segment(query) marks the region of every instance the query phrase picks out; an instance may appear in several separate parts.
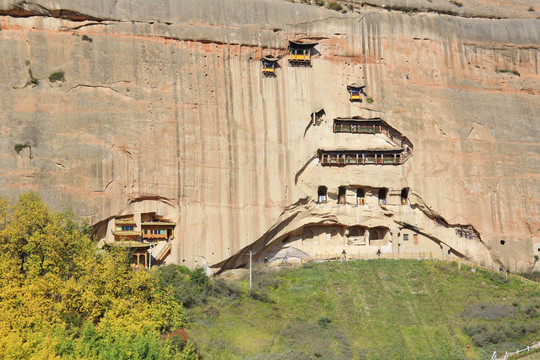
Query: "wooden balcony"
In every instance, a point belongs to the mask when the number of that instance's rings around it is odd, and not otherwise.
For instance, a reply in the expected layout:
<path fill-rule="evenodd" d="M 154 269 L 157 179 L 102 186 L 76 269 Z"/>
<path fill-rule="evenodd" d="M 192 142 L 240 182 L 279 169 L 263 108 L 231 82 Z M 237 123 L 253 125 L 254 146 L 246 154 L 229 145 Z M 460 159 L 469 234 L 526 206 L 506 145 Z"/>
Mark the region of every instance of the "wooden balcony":
<path fill-rule="evenodd" d="M 404 163 L 408 157 L 403 155 L 404 151 L 402 148 L 397 150 L 349 150 L 345 151 L 333 150 L 332 151 L 322 150 L 318 150 L 321 165 L 326 166 L 336 166 L 359 165 L 400 165 Z"/>

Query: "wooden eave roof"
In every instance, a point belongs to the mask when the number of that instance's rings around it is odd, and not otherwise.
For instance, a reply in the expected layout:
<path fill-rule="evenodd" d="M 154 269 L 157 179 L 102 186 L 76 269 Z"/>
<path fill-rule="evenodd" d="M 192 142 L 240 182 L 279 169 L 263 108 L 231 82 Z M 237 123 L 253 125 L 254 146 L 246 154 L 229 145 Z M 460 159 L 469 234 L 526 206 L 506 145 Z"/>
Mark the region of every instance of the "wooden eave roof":
<path fill-rule="evenodd" d="M 143 248 L 148 247 L 153 244 L 149 243 L 143 243 L 135 241 L 115 241 L 114 243 L 110 243 L 106 245 L 116 247 L 131 248 Z"/>
<path fill-rule="evenodd" d="M 301 48 L 306 49 L 311 48 L 317 45 L 318 43 L 306 43 L 289 40 L 289 47 L 297 48 Z"/>
<path fill-rule="evenodd" d="M 173 222 L 168 222 L 160 221 L 158 222 L 144 222 L 140 224 L 143 226 L 174 226 L 177 224 Z"/>
<path fill-rule="evenodd" d="M 335 118 L 334 121 L 340 123 L 359 123 L 357 124 L 368 123 L 379 122 L 382 124 L 389 125 L 380 118 L 371 118 L 367 119 L 361 118 Z"/>
<path fill-rule="evenodd" d="M 356 83 L 352 83 L 354 84 L 351 84 L 347 86 L 347 90 L 360 90 L 366 87 L 367 86 L 363 85 L 362 86 Z"/>
<path fill-rule="evenodd" d="M 275 58 L 271 56 L 264 56 L 262 59 L 263 63 L 264 61 L 271 62 L 276 62 L 280 59 L 276 58 Z"/>
<path fill-rule="evenodd" d="M 131 225 L 131 224 L 135 225 L 136 223 L 134 219 L 115 219 L 115 224 L 124 225 Z"/>
<path fill-rule="evenodd" d="M 381 154 L 381 153 L 385 154 L 389 153 L 392 154 L 397 153 L 401 153 L 405 150 L 403 149 L 384 149 L 354 150 L 349 150 L 351 149 L 343 150 L 329 150 L 319 149 L 318 152 L 319 154 L 323 153 L 332 154 L 356 154 L 360 153 L 369 154 Z"/>
<path fill-rule="evenodd" d="M 126 236 L 134 236 L 141 235 L 141 232 L 139 231 L 114 231 L 113 229 L 112 233 L 113 235 Z"/>

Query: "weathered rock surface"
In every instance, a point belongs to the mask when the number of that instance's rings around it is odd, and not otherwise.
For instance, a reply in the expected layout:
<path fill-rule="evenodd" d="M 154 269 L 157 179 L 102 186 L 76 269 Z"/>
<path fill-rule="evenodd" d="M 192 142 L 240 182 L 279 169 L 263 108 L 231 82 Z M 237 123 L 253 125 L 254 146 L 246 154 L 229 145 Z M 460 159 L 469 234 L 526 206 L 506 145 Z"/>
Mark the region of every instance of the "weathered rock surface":
<path fill-rule="evenodd" d="M 129 1 L 0 1 L 0 43 L 3 65 L 0 69 L 0 194 L 13 198 L 30 189 L 38 190 L 48 204 L 88 217 L 103 236 L 109 218 L 123 214 L 156 212 L 178 223 L 169 261 L 187 265 L 241 265 L 248 245 L 259 248 L 259 259 L 286 239 L 292 242 L 311 226 L 315 232 L 334 231 L 329 225 L 342 229 L 332 250 L 346 246 L 350 227 L 388 228 L 387 242 L 395 253 L 400 251 L 398 234 L 410 223 L 440 247 L 441 251 L 488 264 L 500 264 L 512 270 L 529 270 L 540 265 L 533 257 L 540 254 L 539 150 L 540 80 L 540 20 L 530 18 L 526 0 L 505 14 L 507 19 L 478 19 L 429 13 L 409 14 L 378 9 L 343 14 L 318 7 L 278 1 L 237 0 Z M 380 117 L 411 140 L 415 153 L 401 166 L 322 167 L 316 157 L 318 149 L 365 149 L 377 141 L 366 135 L 332 133 L 334 117 Z M 358 214 L 352 189 L 389 189 L 390 196 L 410 187 L 410 203 L 401 209 L 399 201 L 379 211 L 374 200 L 370 212 Z M 291 67 L 286 60 L 287 41 L 296 39 L 318 42 L 311 67 Z M 365 85 L 372 102 L 350 103 L 346 86 L 355 82 Z M 261 76 L 261 59 L 265 54 L 281 57 L 275 78 Z M 453 237 L 457 228 L 472 228 L 477 236 L 468 243 Z M 315 205 L 319 185 L 328 186 L 329 204 Z M 349 205 L 336 206 L 338 186 L 347 186 Z M 326 110 L 321 125 L 308 127 L 313 111 Z M 301 250 L 311 256 L 319 252 L 313 241 Z M 50 82 L 48 77 L 61 70 L 66 81 Z M 436 230 L 433 218 L 443 218 L 447 230 Z M 469 16 L 491 16 L 493 7 L 489 7 Z M 31 145 L 17 153 L 15 144 Z"/>

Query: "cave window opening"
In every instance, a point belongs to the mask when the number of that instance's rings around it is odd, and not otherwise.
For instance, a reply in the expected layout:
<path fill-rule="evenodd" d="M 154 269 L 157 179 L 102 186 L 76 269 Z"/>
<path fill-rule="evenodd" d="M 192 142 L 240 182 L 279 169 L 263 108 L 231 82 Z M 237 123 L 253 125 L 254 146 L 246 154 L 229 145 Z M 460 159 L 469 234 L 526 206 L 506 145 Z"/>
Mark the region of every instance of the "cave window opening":
<path fill-rule="evenodd" d="M 360 233 L 358 229 L 354 228 L 353 228 L 349 231 L 348 236 L 349 237 L 356 237 L 360 236 Z"/>
<path fill-rule="evenodd" d="M 346 188 L 344 187 L 339 187 L 338 190 L 338 204 L 346 204 Z"/>
<path fill-rule="evenodd" d="M 405 205 L 408 204 L 408 199 L 409 189 L 407 188 L 403 188 L 401 191 L 401 205 Z"/>
<path fill-rule="evenodd" d="M 317 126 L 319 126 L 320 125 L 322 121 L 322 117 L 326 114 L 324 109 L 319 109 L 321 110 L 316 111 L 311 114 L 311 119 L 313 124 Z"/>
<path fill-rule="evenodd" d="M 500 244 L 503 245 L 505 245 L 505 240 L 500 240 Z"/>
<path fill-rule="evenodd" d="M 384 188 L 380 188 L 379 191 L 378 197 L 379 205 L 386 205 L 386 200 L 388 189 Z"/>
<path fill-rule="evenodd" d="M 364 205 L 365 205 L 365 193 L 362 189 L 358 188 L 357 191 L 357 205 L 361 206 Z"/>
<path fill-rule="evenodd" d="M 318 191 L 318 203 L 326 203 L 327 201 L 327 187 L 325 186 L 319 186 Z"/>

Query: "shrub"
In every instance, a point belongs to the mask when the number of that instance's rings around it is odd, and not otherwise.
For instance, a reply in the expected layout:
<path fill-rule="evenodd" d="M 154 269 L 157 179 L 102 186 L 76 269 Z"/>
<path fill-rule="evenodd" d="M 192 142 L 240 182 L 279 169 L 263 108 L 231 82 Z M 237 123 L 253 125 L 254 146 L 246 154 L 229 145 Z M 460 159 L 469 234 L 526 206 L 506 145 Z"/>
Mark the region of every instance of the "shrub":
<path fill-rule="evenodd" d="M 314 0 L 314 2 L 313 3 L 318 6 L 324 6 L 324 0 Z"/>
<path fill-rule="evenodd" d="M 229 283 L 222 279 L 218 279 L 210 282 L 209 293 L 212 297 L 231 300 L 239 298 L 241 294 L 239 287 L 234 283 Z"/>
<path fill-rule="evenodd" d="M 249 293 L 249 295 L 252 299 L 263 302 L 268 303 L 274 303 L 274 302 L 270 297 L 266 289 L 257 289 L 253 288 Z"/>
<path fill-rule="evenodd" d="M 518 76 L 520 76 L 520 74 L 517 70 L 505 69 L 496 69 L 495 71 L 498 73 L 509 73 Z"/>
<path fill-rule="evenodd" d="M 32 85 L 32 87 L 39 85 L 39 80 L 33 76 L 32 71 L 29 67 L 28 71 L 28 75 L 29 73 L 30 79 L 26 84 L 27 85 Z M 27 59 L 28 64 L 29 66 L 29 62 Z"/>
<path fill-rule="evenodd" d="M 466 334 L 471 337 L 473 344 L 480 347 L 484 347 L 493 344 L 498 344 L 504 342 L 516 340 L 528 334 L 535 333 L 538 329 L 538 325 L 535 323 L 520 323 L 503 324 L 489 327 L 483 325 L 474 325 L 463 328 Z"/>
<path fill-rule="evenodd" d="M 370 97 L 369 97 L 366 99 L 367 103 L 371 104 L 375 101 Z"/>
<path fill-rule="evenodd" d="M 87 41 L 91 43 L 92 41 L 93 43 L 93 39 L 87 36 L 88 35 L 83 35 L 82 38 L 83 41 Z"/>
<path fill-rule="evenodd" d="M 59 72 L 54 72 L 50 74 L 49 79 L 50 82 L 61 82 L 65 81 L 65 75 L 63 71 L 57 71 Z"/>
<path fill-rule="evenodd" d="M 326 8 L 337 11 L 341 11 L 343 9 L 342 5 L 337 2 L 338 1 L 332 0 L 326 4 Z"/>
<path fill-rule="evenodd" d="M 516 310 L 514 306 L 510 305 L 500 304 L 484 304 L 476 304 L 463 311 L 460 316 L 465 319 L 475 318 L 487 320 L 492 320 L 512 317 L 515 313 Z"/>
<path fill-rule="evenodd" d="M 537 305 L 538 304 L 530 303 L 525 306 L 522 311 L 524 315 L 525 315 L 530 318 L 534 318 L 538 316 Z"/>
<path fill-rule="evenodd" d="M 209 283 L 209 279 L 204 270 L 202 267 L 197 267 L 199 268 L 194 269 L 189 276 L 191 282 L 196 285 L 201 287 L 204 288 L 208 287 Z"/>
<path fill-rule="evenodd" d="M 14 146 L 14 150 L 18 153 L 19 153 L 25 148 L 30 148 L 32 147 L 28 144 L 15 144 Z"/>
<path fill-rule="evenodd" d="M 523 273 L 520 275 L 528 279 L 535 281 L 540 282 L 540 271 L 534 271 L 536 272 L 527 273 Z M 539 255 L 535 255 L 535 261 L 536 259 L 537 261 L 536 256 L 538 256 Z"/>
<path fill-rule="evenodd" d="M 279 285 L 280 281 L 274 272 L 255 272 L 253 276 L 253 283 L 254 287 L 262 289 L 277 289 Z"/>
<path fill-rule="evenodd" d="M 324 316 L 323 317 L 319 317 L 318 321 L 317 319 L 317 324 L 322 328 L 326 329 L 331 322 L 332 321 L 330 317 Z"/>
<path fill-rule="evenodd" d="M 536 10 L 532 7 L 529 7 L 528 11 L 530 12 L 534 12 Z"/>
<path fill-rule="evenodd" d="M 402 7 L 398 7 L 394 8 L 395 10 L 400 11 L 407 13 L 412 13 L 415 9 L 409 7 L 401 6 Z"/>
<path fill-rule="evenodd" d="M 458 7 L 462 7 L 464 5 L 460 2 L 456 1 L 453 0 L 449 2 Z"/>

